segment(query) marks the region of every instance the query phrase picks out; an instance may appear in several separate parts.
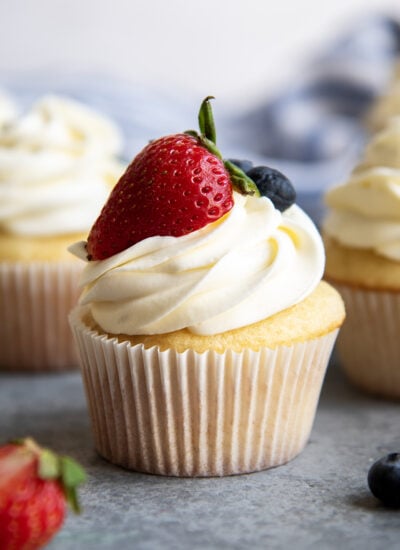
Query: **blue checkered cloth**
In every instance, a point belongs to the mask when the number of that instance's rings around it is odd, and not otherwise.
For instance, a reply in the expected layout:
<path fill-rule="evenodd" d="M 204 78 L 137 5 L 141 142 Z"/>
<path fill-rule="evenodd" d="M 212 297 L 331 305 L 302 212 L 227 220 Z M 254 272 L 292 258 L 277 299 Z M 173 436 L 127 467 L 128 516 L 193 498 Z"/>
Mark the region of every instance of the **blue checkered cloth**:
<path fill-rule="evenodd" d="M 400 23 L 390 16 L 374 16 L 361 20 L 297 73 L 293 72 L 293 78 L 276 97 L 268 97 L 259 104 L 242 113 L 225 112 L 218 116 L 218 132 L 219 146 L 227 157 L 252 159 L 256 164 L 264 164 L 278 168 L 290 177 L 298 191 L 300 204 L 319 222 L 322 214 L 321 199 L 323 190 L 329 185 L 343 179 L 357 160 L 366 138 L 363 120 L 366 110 L 388 83 L 394 62 L 400 55 Z M 193 127 L 193 98 L 173 97 L 158 90 L 96 75 L 61 74 L 51 70 L 43 74 L 0 74 L 0 85 L 7 89 L 18 99 L 22 106 L 29 106 L 34 99 L 48 92 L 62 93 L 89 104 L 114 118 L 123 130 L 126 140 L 125 155 L 128 160 L 152 138 Z"/>
<path fill-rule="evenodd" d="M 363 21 L 359 26 L 337 42 L 307 67 L 302 69 L 301 78 L 296 78 L 294 83 L 289 85 L 287 90 L 248 113 L 242 119 L 251 147 L 266 156 L 310 163 L 328 160 L 343 154 L 354 141 L 362 138 L 362 128 L 360 122 L 371 102 L 381 91 L 389 76 L 394 59 L 400 55 L 400 24 L 389 18 L 376 18 Z"/>
<path fill-rule="evenodd" d="M 278 168 L 290 177 L 298 190 L 299 202 L 318 222 L 323 214 L 321 197 L 325 188 L 344 179 L 356 162 L 367 138 L 364 122 L 366 112 L 375 98 L 380 95 L 392 77 L 393 65 L 400 57 L 400 23 L 393 18 L 385 16 L 367 17 L 345 33 L 298 73 L 282 92 L 236 118 L 230 122 L 230 135 L 237 135 L 245 143 L 249 158 L 255 158 L 259 162 Z M 239 143 L 235 143 L 235 153 L 239 155 Z M 231 131 L 235 126 L 240 128 L 240 133 Z"/>

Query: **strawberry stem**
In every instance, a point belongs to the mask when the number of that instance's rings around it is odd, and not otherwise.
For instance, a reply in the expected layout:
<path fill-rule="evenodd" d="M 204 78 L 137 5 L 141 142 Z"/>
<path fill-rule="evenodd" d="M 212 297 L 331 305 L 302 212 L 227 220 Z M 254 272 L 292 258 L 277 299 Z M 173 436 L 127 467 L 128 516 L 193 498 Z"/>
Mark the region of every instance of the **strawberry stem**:
<path fill-rule="evenodd" d="M 200 108 L 198 116 L 199 127 L 202 135 L 203 136 L 215 144 L 216 144 L 216 130 L 213 116 L 212 109 L 210 102 L 211 99 L 215 99 L 214 96 L 207 96 L 203 101 Z"/>
<path fill-rule="evenodd" d="M 215 98 L 212 96 L 207 96 L 203 101 L 200 107 L 198 118 L 200 134 L 192 129 L 185 132 L 185 133 L 194 137 L 210 152 L 218 158 L 223 160 L 223 158 L 216 144 L 216 129 L 210 100 Z M 245 195 L 260 196 L 259 191 L 254 181 L 250 178 L 238 167 L 229 161 L 224 159 L 224 166 L 230 175 L 232 185 L 237 192 Z"/>
<path fill-rule="evenodd" d="M 77 492 L 77 487 L 86 480 L 86 476 L 85 471 L 76 461 L 69 457 L 65 456 L 59 456 L 52 451 L 46 448 L 42 448 L 30 437 L 25 439 L 19 439 L 11 442 L 24 448 L 38 459 L 38 470 L 37 474 L 40 479 L 47 480 L 54 480 L 59 482 L 63 490 L 66 499 L 72 510 L 76 513 L 80 513 L 81 509 L 79 504 Z"/>

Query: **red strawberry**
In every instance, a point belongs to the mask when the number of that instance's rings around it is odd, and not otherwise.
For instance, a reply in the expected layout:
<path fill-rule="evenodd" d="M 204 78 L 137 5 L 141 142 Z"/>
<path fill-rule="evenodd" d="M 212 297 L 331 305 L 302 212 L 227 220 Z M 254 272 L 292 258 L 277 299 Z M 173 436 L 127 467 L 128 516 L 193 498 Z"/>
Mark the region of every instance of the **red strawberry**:
<path fill-rule="evenodd" d="M 34 550 L 40 548 L 47 543 L 60 528 L 64 519 L 67 500 L 75 511 L 79 512 L 79 507 L 76 494 L 76 486 L 84 480 L 85 476 L 83 471 L 78 464 L 68 457 L 59 457 L 47 449 L 41 449 L 32 439 L 26 439 L 19 442 L 8 444 L 0 447 L 0 550 Z"/>
<path fill-rule="evenodd" d="M 241 170 L 228 161 L 223 161 L 215 143 L 215 129 L 208 97 L 203 101 L 199 114 L 200 135 L 193 131 L 164 137 L 150 143 L 134 159 L 115 187 L 101 213 L 90 232 L 87 244 L 88 258 L 94 260 L 102 260 L 122 251 L 146 238 L 154 236 L 183 236 L 219 219 L 233 207 L 232 185 L 240 187 L 240 192 L 256 193 L 256 185 L 250 180 L 246 181 L 247 189 L 244 183 L 246 177 Z"/>

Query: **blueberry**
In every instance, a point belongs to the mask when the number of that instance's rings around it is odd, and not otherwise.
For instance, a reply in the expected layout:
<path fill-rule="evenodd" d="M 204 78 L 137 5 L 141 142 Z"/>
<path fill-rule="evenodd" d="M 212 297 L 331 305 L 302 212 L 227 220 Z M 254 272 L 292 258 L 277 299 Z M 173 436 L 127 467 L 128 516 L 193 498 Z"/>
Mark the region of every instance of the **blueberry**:
<path fill-rule="evenodd" d="M 234 164 L 238 167 L 244 172 L 246 173 L 253 167 L 253 163 L 251 161 L 247 160 L 232 159 L 228 159 L 230 162 Z"/>
<path fill-rule="evenodd" d="M 273 203 L 276 208 L 282 212 L 291 206 L 296 201 L 296 193 L 289 179 L 276 169 L 264 166 L 258 166 L 249 170 L 247 174 L 255 183 L 260 192 L 261 195 L 269 198 Z"/>
<path fill-rule="evenodd" d="M 371 491 L 375 497 L 382 501 L 383 504 L 390 507 L 400 507 L 400 453 L 390 453 L 373 464 L 370 469 L 368 475 L 368 484 Z"/>

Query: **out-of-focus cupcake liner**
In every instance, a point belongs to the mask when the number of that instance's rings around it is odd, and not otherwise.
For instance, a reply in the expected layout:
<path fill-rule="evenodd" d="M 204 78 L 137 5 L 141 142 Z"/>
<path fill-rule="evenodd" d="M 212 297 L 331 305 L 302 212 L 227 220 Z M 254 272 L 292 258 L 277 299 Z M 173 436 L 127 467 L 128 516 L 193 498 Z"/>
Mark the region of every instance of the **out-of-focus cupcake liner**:
<path fill-rule="evenodd" d="M 342 284 L 334 284 L 344 299 L 346 308 L 346 320 L 339 336 L 337 346 L 340 362 L 349 379 L 356 385 L 367 392 L 391 398 L 400 398 L 400 293 L 383 291 L 367 290 L 357 288 Z"/>
<path fill-rule="evenodd" d="M 143 345 L 135 345 L 102 335 L 87 327 L 83 320 L 87 308 L 79 307 L 71 313 L 70 320 L 80 351 L 82 372 L 97 450 L 104 457 L 114 463 L 136 471 L 173 476 L 220 476 L 256 471 L 283 464 L 297 455 L 307 442 L 312 426 L 322 383 L 332 347 L 338 331 L 333 331 L 322 337 L 288 347 L 282 346 L 274 350 L 265 348 L 258 352 L 248 350 L 238 353 L 228 351 L 223 354 L 210 351 L 201 354 L 190 350 L 180 353 L 171 350 L 161 351 L 156 347 L 145 349 Z"/>
<path fill-rule="evenodd" d="M 77 302 L 79 292 L 78 283 L 82 268 L 79 262 L 21 262 L 0 264 L 0 368 L 15 371 L 58 371 L 78 367 L 78 360 L 76 346 L 68 322 L 68 314 Z"/>

